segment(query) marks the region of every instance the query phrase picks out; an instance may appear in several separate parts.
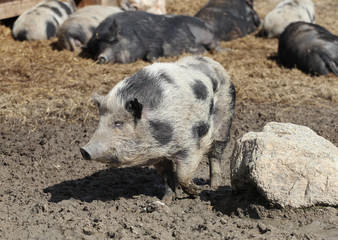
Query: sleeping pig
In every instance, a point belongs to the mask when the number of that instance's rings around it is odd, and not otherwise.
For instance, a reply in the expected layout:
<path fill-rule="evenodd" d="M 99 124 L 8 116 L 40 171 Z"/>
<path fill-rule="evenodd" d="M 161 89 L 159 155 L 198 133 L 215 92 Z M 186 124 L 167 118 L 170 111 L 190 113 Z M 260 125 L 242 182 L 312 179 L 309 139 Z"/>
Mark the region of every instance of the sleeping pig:
<path fill-rule="evenodd" d="M 57 34 L 58 38 L 58 43 L 60 48 L 65 48 L 69 50 L 79 52 L 83 46 L 85 46 L 89 40 L 91 38 L 96 27 L 108 16 L 122 11 L 120 8 L 116 7 L 97 5 L 92 5 L 80 9 L 73 13 L 69 17 L 61 26 Z"/>
<path fill-rule="evenodd" d="M 338 76 L 338 36 L 334 35 L 324 28 L 319 25 L 305 22 L 294 22 L 287 26 L 283 33 L 279 36 L 278 55 L 280 63 L 287 67 L 293 67 L 295 66 L 304 72 L 314 75 L 324 75 L 331 72 Z"/>
<path fill-rule="evenodd" d="M 194 17 L 179 15 L 157 15 L 139 11 L 126 11 L 107 17 L 96 29 L 92 37 L 88 43 L 86 50 L 100 63 L 116 62 L 121 63 L 129 63 L 141 59 L 151 62 L 161 56 L 172 56 L 181 54 L 182 52 L 201 53 L 207 50 L 215 49 L 218 45 L 213 34 L 205 25 L 202 21 Z"/>
<path fill-rule="evenodd" d="M 210 183 L 213 188 L 221 184 L 221 168 L 220 163 L 224 149 L 229 139 L 230 129 L 235 106 L 235 90 L 229 75 L 219 63 L 207 57 L 195 56 L 190 56 L 173 63 L 155 63 L 142 69 L 135 74 L 118 83 L 106 96 L 94 96 L 99 109 L 100 117 L 99 125 L 90 141 L 80 149 L 83 158 L 87 160 L 94 160 L 109 164 L 114 167 L 154 165 L 163 178 L 165 190 L 164 201 L 171 201 L 175 196 L 176 179 L 186 194 L 194 195 L 198 194 L 198 187 L 192 181 L 195 172 L 204 156 L 209 157 L 210 167 Z"/>
<path fill-rule="evenodd" d="M 210 0 L 202 9 L 201 8 L 195 16 L 200 19 L 213 31 L 215 35 L 219 40 L 226 41 L 246 36 L 248 34 L 254 32 L 261 23 L 261 21 L 258 15 L 253 8 L 253 0 Z"/>
<path fill-rule="evenodd" d="M 55 0 L 45 0 L 40 3 L 34 7 L 28 10 L 21 15 L 17 18 L 13 25 L 12 34 L 14 39 L 22 41 L 27 40 L 46 40 L 52 37 L 55 37 L 57 33 L 59 27 L 68 17 L 76 9 L 74 0 L 63 1 Z"/>

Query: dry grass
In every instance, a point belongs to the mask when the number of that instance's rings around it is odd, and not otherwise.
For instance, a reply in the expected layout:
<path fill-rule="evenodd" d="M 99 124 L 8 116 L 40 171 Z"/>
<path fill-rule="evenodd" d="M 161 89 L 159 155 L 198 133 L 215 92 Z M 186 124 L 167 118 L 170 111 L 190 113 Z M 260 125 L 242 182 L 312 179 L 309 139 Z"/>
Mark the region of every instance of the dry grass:
<path fill-rule="evenodd" d="M 149 64 L 142 61 L 129 64 L 98 65 L 90 59 L 84 59 L 69 51 L 58 51 L 53 48 L 56 39 L 42 42 L 17 42 L 12 39 L 10 28 L 0 25 L 0 81 L 0 120 L 7 121 L 15 119 L 24 122 L 36 123 L 42 120 L 55 121 L 86 121 L 95 117 L 96 111 L 90 99 L 94 91 L 105 95 L 118 81 Z M 338 104 L 338 78 L 333 75 L 314 77 L 305 74 L 296 69 L 286 69 L 279 66 L 276 61 L 278 39 L 261 39 L 251 35 L 244 38 L 222 43 L 222 47 L 227 48 L 225 53 L 206 53 L 206 55 L 220 62 L 231 75 L 236 88 L 237 96 L 237 102 L 244 104 L 261 104 L 268 103 L 285 106 L 310 104 L 315 105 Z M 315 1 L 317 23 L 327 28 L 334 34 L 338 35 L 338 25 L 336 11 L 338 7 L 338 3 L 330 0 L 317 0 Z M 176 0 L 167 0 L 168 12 L 192 15 L 208 1 Z M 273 8 L 278 1 L 274 0 L 256 1 L 256 9 L 262 18 Z M 158 61 L 174 61 L 184 55 L 166 59 L 162 58 Z"/>

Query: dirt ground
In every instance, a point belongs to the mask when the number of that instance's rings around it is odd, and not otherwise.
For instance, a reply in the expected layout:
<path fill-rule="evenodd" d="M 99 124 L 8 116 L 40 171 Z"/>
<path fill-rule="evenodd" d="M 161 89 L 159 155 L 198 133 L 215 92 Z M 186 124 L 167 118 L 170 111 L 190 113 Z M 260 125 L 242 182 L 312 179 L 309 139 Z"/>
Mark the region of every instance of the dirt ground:
<path fill-rule="evenodd" d="M 244 38 L 222 43 L 222 47 L 227 48 L 226 52 L 204 54 L 220 62 L 228 71 L 237 89 L 236 111 L 231 132 L 231 141 L 228 146 L 224 164 L 224 185 L 215 191 L 208 189 L 208 165 L 202 162 L 195 181 L 204 188 L 199 197 L 191 199 L 179 189 L 177 199 L 170 205 L 164 205 L 159 201 L 163 194 L 160 178 L 152 167 L 115 169 L 100 163 L 82 160 L 79 150 L 90 138 L 98 122 L 97 110 L 90 99 L 94 91 L 104 95 L 119 81 L 149 64 L 142 61 L 130 64 L 98 65 L 90 59 L 85 59 L 69 51 L 60 51 L 55 48 L 55 39 L 42 42 L 17 42 L 12 39 L 10 26 L 0 25 L 0 192 L 0 239 L 240 239 L 338 239 L 338 209 L 334 207 L 320 206 L 303 209 L 281 209 L 270 205 L 255 192 L 235 193 L 231 191 L 229 172 L 229 160 L 235 140 L 248 131 L 260 131 L 265 124 L 271 121 L 288 122 L 308 126 L 338 147 L 338 78 L 334 75 L 311 77 L 296 69 L 286 69 L 279 66 L 276 60 L 278 40 L 274 39 L 260 39 L 253 34 Z M 338 0 L 315 0 L 317 22 L 338 36 L 338 25 L 337 18 Z M 168 13 L 193 15 L 208 0 L 167 0 Z M 278 0 L 256 0 L 255 7 L 262 19 L 275 5 Z M 162 58 L 158 61 L 174 61 L 184 55 L 166 59 Z"/>

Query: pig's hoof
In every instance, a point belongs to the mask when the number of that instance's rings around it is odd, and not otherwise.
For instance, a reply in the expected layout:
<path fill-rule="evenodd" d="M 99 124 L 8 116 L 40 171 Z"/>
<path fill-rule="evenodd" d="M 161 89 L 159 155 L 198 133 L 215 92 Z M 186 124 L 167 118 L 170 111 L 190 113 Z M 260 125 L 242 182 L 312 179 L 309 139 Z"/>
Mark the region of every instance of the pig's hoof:
<path fill-rule="evenodd" d="M 201 189 L 196 185 L 192 183 L 188 184 L 190 185 L 185 186 L 181 186 L 184 192 L 188 194 L 189 195 L 194 197 L 194 196 L 198 195 Z"/>
<path fill-rule="evenodd" d="M 175 199 L 176 195 L 173 191 L 166 191 L 162 199 L 162 203 L 163 202 L 168 205 L 172 203 Z"/>
<path fill-rule="evenodd" d="M 220 186 L 221 186 L 222 182 L 222 180 L 221 176 L 217 175 L 213 175 L 212 177 L 211 175 L 210 181 L 210 185 L 211 189 L 215 189 Z"/>

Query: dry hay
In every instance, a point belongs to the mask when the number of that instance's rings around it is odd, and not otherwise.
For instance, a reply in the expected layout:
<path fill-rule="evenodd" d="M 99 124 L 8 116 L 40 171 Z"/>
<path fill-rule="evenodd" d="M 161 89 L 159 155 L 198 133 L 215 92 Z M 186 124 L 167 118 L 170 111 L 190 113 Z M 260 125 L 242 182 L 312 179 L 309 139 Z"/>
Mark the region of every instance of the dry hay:
<path fill-rule="evenodd" d="M 119 64 L 99 65 L 90 59 L 81 58 L 77 54 L 65 50 L 61 52 L 54 48 L 56 39 L 40 42 L 17 42 L 12 39 L 10 28 L 0 25 L 0 51 L 1 55 L 0 64 L 0 111 L 1 121 L 18 121 L 34 124 L 38 123 L 42 120 L 51 121 L 78 121 L 82 122 L 96 117 L 97 112 L 90 100 L 94 91 L 104 95 L 120 80 L 149 64 L 143 61 L 139 61 L 129 64 Z M 307 75 L 296 69 L 288 69 L 280 67 L 276 61 L 277 47 L 278 43 L 277 39 L 266 39 L 256 38 L 254 34 L 244 38 L 222 43 L 222 47 L 228 50 L 222 53 L 206 53 L 205 55 L 210 57 L 221 63 L 230 74 L 236 87 L 237 97 L 237 103 L 244 104 L 262 104 L 267 103 L 284 107 L 307 104 L 314 105 L 337 105 L 338 87 L 337 77 L 332 74 L 327 76 L 313 77 Z M 338 26 L 336 11 L 338 7 L 338 3 L 330 0 L 317 0 L 315 1 L 317 23 L 327 28 L 334 34 L 338 35 Z M 194 1 L 190 0 L 167 0 L 168 13 L 192 15 L 208 1 L 206 0 Z M 262 18 L 273 8 L 278 1 L 274 0 L 265 1 L 261 0 L 255 2 L 255 9 Z M 180 56 L 168 58 L 160 58 L 159 61 L 174 61 L 186 54 Z"/>

